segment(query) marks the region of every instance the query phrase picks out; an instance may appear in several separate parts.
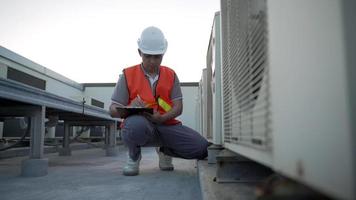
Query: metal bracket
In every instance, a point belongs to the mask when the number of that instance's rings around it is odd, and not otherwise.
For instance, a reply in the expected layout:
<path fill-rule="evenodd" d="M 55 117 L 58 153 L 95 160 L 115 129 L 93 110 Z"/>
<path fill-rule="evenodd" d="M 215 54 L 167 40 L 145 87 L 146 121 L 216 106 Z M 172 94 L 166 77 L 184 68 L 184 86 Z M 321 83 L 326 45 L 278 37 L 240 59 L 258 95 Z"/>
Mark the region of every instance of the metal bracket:
<path fill-rule="evenodd" d="M 216 164 L 217 162 L 216 158 L 219 153 L 225 148 L 220 145 L 212 144 L 214 145 L 210 145 L 207 150 L 208 150 L 208 163 L 211 164 Z"/>
<path fill-rule="evenodd" d="M 225 149 L 221 151 L 216 157 L 217 163 L 217 172 L 216 181 L 220 183 L 229 182 L 259 182 L 267 177 L 272 174 L 272 170 L 247 158 L 235 153 Z"/>

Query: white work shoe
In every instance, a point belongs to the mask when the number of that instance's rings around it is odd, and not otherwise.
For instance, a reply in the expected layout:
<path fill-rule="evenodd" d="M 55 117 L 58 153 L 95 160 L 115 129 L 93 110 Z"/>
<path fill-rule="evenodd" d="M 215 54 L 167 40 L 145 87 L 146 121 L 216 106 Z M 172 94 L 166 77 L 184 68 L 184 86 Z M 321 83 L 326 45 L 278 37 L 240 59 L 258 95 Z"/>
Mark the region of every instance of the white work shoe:
<path fill-rule="evenodd" d="M 128 156 L 126 165 L 123 169 L 123 175 L 128 176 L 135 176 L 139 174 L 139 166 L 141 158 L 141 154 L 140 154 L 138 159 L 135 161 L 130 158 L 130 156 Z"/>
<path fill-rule="evenodd" d="M 159 157 L 159 168 L 164 171 L 170 171 L 174 170 L 174 167 L 172 163 L 172 157 L 164 154 L 165 153 L 160 152 L 158 147 L 156 147 L 156 150 Z"/>

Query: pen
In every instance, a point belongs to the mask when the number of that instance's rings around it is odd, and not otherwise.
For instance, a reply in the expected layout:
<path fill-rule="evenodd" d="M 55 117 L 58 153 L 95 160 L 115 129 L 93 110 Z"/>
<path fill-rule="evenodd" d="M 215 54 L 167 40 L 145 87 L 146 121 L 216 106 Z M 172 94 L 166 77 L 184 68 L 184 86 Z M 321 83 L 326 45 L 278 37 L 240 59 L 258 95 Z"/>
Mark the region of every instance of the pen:
<path fill-rule="evenodd" d="M 140 96 L 141 95 L 137 94 L 136 97 L 137 98 L 139 102 L 139 106 L 141 107 L 145 107 L 145 103 L 144 102 Z"/>

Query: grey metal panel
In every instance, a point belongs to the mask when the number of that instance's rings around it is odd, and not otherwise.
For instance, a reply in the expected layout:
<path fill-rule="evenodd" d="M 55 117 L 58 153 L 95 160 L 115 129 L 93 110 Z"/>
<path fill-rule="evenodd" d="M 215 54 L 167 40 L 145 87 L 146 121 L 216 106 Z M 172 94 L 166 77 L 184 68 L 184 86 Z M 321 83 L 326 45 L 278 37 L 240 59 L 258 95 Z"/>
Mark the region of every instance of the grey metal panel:
<path fill-rule="evenodd" d="M 213 27 L 212 32 L 212 64 L 213 70 L 212 81 L 213 103 L 213 112 L 212 116 L 213 120 L 213 143 L 221 145 L 222 143 L 222 100 L 221 67 L 221 39 L 220 12 L 216 12 L 215 14 Z"/>
<path fill-rule="evenodd" d="M 83 113 L 81 114 L 97 117 L 99 117 L 103 119 L 114 120 L 109 116 L 108 111 L 92 106 L 88 105 L 84 105 L 80 102 L 78 102 L 68 99 L 34 88 L 29 87 L 23 84 L 13 81 L 5 79 L 0 78 L 0 98 L 32 104 L 37 105 L 43 105 L 49 108 L 53 108 L 61 110 L 66 111 L 77 113 Z"/>
<path fill-rule="evenodd" d="M 206 135 L 207 139 L 212 140 L 212 123 L 212 116 L 213 112 L 212 105 L 212 76 L 213 64 L 214 60 L 212 56 L 213 51 L 212 47 L 213 48 L 212 44 L 214 43 L 213 38 L 211 38 L 209 43 L 207 55 L 206 59 L 206 63 L 207 65 L 203 72 L 203 78 L 202 76 L 203 86 L 203 96 L 204 100 L 203 102 L 204 106 L 203 111 L 204 123 L 204 131 Z"/>
<path fill-rule="evenodd" d="M 266 1 L 260 1 L 256 0 L 250 1 L 246 0 L 232 1 L 226 0 L 222 2 L 222 11 L 221 18 L 222 24 L 223 50 L 222 73 L 224 104 L 223 110 L 224 130 L 224 142 L 247 145 L 255 148 L 269 150 L 272 145 L 271 133 L 269 131 L 270 122 L 269 117 L 269 102 L 268 79 L 267 51 L 266 10 Z"/>
<path fill-rule="evenodd" d="M 0 57 L 1 57 L 8 61 L 11 61 L 20 65 L 25 68 L 29 69 L 36 72 L 52 78 L 67 85 L 83 91 L 83 85 L 69 79 L 55 72 L 36 63 L 22 56 L 15 53 L 10 50 L 0 46 Z"/>
<path fill-rule="evenodd" d="M 349 52 L 348 45 L 352 45 L 352 39 L 345 37 L 346 32 L 355 26 L 355 8 L 351 9 L 353 14 L 347 17 L 354 23 L 348 25 L 344 24 L 342 4 L 349 1 L 321 0 L 274 0 L 268 1 L 268 41 L 271 101 L 274 165 L 280 172 L 337 199 L 355 199 L 355 183 L 353 174 L 355 174 L 355 143 L 351 142 L 355 134 L 351 128 L 355 122 L 351 117 L 351 106 L 355 105 L 355 101 L 351 102 L 348 83 L 353 82 L 347 79 L 355 80 L 355 74 L 349 74 L 347 57 L 349 53 L 354 57 L 356 52 Z"/>
<path fill-rule="evenodd" d="M 247 42 L 231 39 L 239 36 L 238 31 L 229 25 L 242 26 L 248 29 L 252 27 L 238 21 L 238 17 L 245 14 L 246 9 L 238 12 L 238 7 L 234 5 L 243 1 L 222 0 L 223 51 L 225 80 L 224 81 L 224 113 L 225 132 L 227 132 L 225 147 L 274 168 L 278 172 L 337 199 L 355 199 L 356 184 L 355 133 L 355 65 L 356 39 L 355 18 L 356 2 L 349 0 L 338 1 L 330 0 L 282 0 L 258 1 L 267 3 L 266 27 L 268 25 L 267 47 L 268 51 L 268 64 L 263 72 L 256 68 L 256 76 L 248 77 L 251 69 L 241 67 L 240 71 L 234 72 L 233 62 L 251 63 L 259 63 L 259 58 L 263 58 L 262 46 L 257 44 L 263 39 L 262 30 L 253 29 L 251 37 L 257 40 Z M 247 140 L 251 136 L 244 134 L 236 134 L 235 129 L 240 129 L 233 120 L 249 123 L 243 130 L 247 132 L 251 130 L 263 133 L 263 129 L 254 128 L 254 123 L 267 125 L 267 139 L 273 137 L 272 149 L 260 148 L 258 144 L 262 140 L 252 140 L 250 145 L 240 141 L 228 142 L 243 137 Z M 240 98 L 249 91 L 259 88 L 259 83 L 262 76 L 262 83 L 257 93 L 249 98 L 244 99 L 240 102 L 241 106 L 233 103 L 236 99 L 234 94 L 238 92 Z M 233 118 L 234 109 L 248 112 L 253 109 L 253 118 L 259 118 L 251 122 L 248 117 Z M 235 47 L 240 44 L 242 48 L 257 49 L 251 53 Z M 258 85 L 252 87 L 248 84 L 243 84 L 248 80 Z M 233 76 L 243 74 L 239 80 L 233 81 Z M 248 5 L 256 1 L 244 1 L 248 10 Z M 250 59 L 248 55 L 255 55 L 256 59 Z M 267 101 L 263 101 L 263 95 L 267 96 Z M 242 55 L 236 56 L 231 59 L 228 55 Z M 233 138 L 234 134 L 239 137 Z"/>
<path fill-rule="evenodd" d="M 207 68 L 205 68 L 202 70 L 201 87 L 201 109 L 202 127 L 202 134 L 205 138 L 210 139 L 210 136 L 208 130 L 209 123 L 208 122 L 209 119 L 208 118 L 207 111 L 208 113 L 207 99 L 208 101 L 207 94 L 207 86 L 206 88 L 207 82 Z"/>
<path fill-rule="evenodd" d="M 351 141 L 354 146 L 356 143 L 356 103 L 356 77 L 355 79 L 356 73 L 356 36 L 356 28 L 355 24 L 356 14 L 355 12 L 356 8 L 356 1 L 352 0 L 343 1 L 342 10 L 343 8 L 343 17 L 344 27 L 347 27 L 347 30 L 345 31 L 346 51 L 347 51 L 346 56 L 347 68 L 348 84 L 348 88 L 350 96 L 349 95 L 350 113 L 350 118 L 353 123 L 351 123 L 351 133 L 352 131 Z M 353 178 L 353 190 L 355 194 L 356 188 L 356 171 L 354 171 Z M 356 158 L 353 161 L 353 169 L 356 169 Z M 353 149 L 352 155 L 356 155 L 356 150 L 355 145 Z M 356 196 L 356 194 L 353 195 Z"/>

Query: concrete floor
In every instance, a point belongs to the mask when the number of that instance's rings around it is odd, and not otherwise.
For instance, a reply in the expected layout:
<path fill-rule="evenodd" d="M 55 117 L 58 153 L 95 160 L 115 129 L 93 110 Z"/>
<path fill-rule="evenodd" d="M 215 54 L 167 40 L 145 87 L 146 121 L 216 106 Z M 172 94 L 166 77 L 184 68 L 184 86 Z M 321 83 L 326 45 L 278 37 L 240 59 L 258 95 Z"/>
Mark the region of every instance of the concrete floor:
<path fill-rule="evenodd" d="M 180 200 L 178 199 L 187 200 L 192 199 L 197 200 L 201 199 L 201 194 L 195 160 L 186 160 L 174 158 L 173 163 L 176 169 L 170 172 L 160 171 L 158 167 L 158 156 L 153 148 L 142 148 L 142 158 L 139 176 L 127 177 L 122 175 L 122 170 L 126 160 L 127 150 L 121 146 L 119 155 L 116 157 L 106 157 L 104 149 L 92 149 L 72 151 L 72 156 L 66 157 L 59 157 L 57 153 L 44 155 L 49 159 L 49 164 L 48 175 L 43 177 L 29 178 L 20 177 L 21 161 L 28 157 L 19 157 L 0 160 L 0 199 L 5 200 L 9 199 L 14 200 L 46 200 L 75 199 L 88 200 L 115 199 L 136 200 L 152 199 L 156 200 L 165 199 Z"/>

